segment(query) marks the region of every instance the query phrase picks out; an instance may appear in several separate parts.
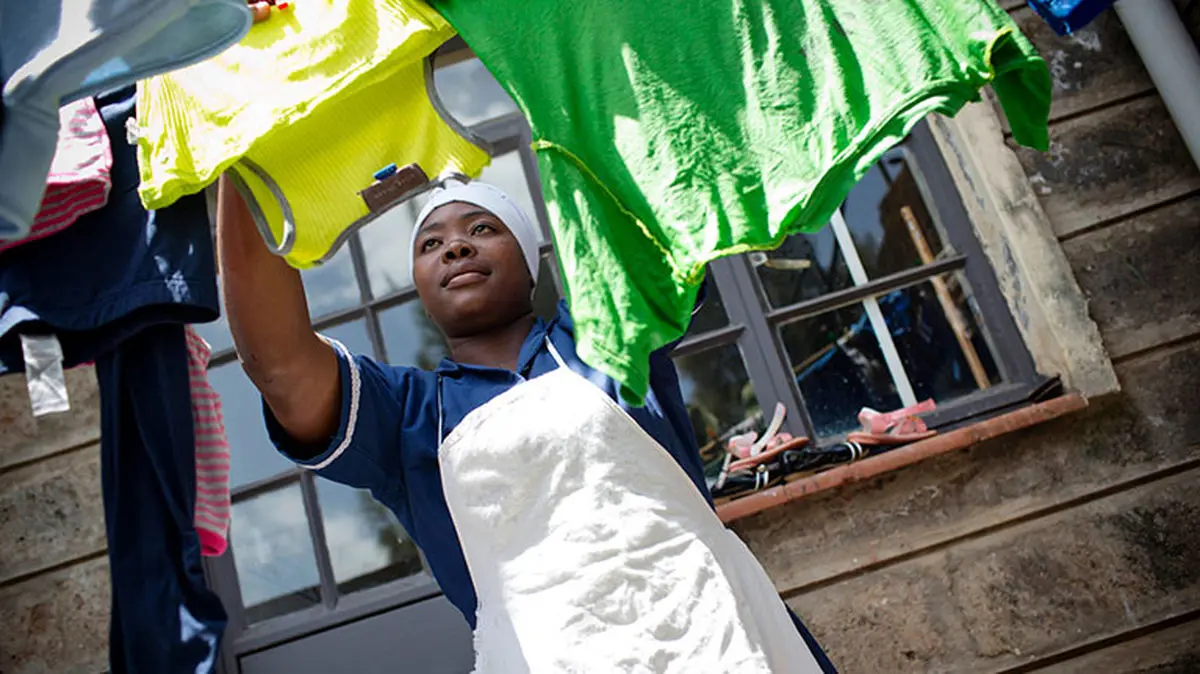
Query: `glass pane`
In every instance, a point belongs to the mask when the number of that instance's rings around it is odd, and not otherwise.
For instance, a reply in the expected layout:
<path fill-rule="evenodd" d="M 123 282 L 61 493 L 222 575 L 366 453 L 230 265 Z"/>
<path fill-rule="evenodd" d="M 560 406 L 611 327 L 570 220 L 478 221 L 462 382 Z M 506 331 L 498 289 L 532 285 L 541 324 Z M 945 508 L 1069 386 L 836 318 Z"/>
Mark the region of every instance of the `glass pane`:
<path fill-rule="evenodd" d="M 877 298 L 904 370 L 918 400 L 932 399 L 940 403 L 992 386 L 1001 380 L 979 316 L 957 275 L 952 274 Z M 818 435 L 825 438 L 858 428 L 857 413 L 863 406 L 886 412 L 903 406 L 863 306 L 855 305 L 781 327 L 780 332 Z M 945 290 L 939 297 L 938 284 Z"/>
<path fill-rule="evenodd" d="M 354 274 L 349 245 L 343 245 L 331 260 L 325 264 L 302 271 L 302 276 L 309 305 L 310 314 L 314 320 L 329 313 L 357 304 L 362 300 Z"/>
<path fill-rule="evenodd" d="M 455 56 L 446 57 L 442 56 L 435 60 L 434 87 L 446 111 L 462 125 L 469 126 L 519 110 L 513 101 L 477 58 L 471 58 L 447 65 L 442 65 L 453 60 Z"/>
<path fill-rule="evenodd" d="M 223 305 L 223 294 L 219 293 L 221 315 L 216 321 L 202 324 L 192 324 L 195 330 L 212 348 L 213 354 L 234 347 Z"/>
<path fill-rule="evenodd" d="M 260 395 L 242 369 L 240 363 L 234 361 L 210 369 L 208 373 L 210 383 L 220 396 L 228 439 L 231 446 L 231 486 L 238 487 L 291 469 L 295 466 L 275 450 L 268 437 L 262 413 L 262 405 Z"/>
<path fill-rule="evenodd" d="M 294 485 L 234 504 L 231 532 L 235 563 L 248 621 L 256 622 L 302 609 L 320 603 L 319 580 L 305 511 L 299 486 Z"/>
<path fill-rule="evenodd" d="M 765 253 L 750 253 L 750 259 L 756 268 L 766 297 L 772 307 L 780 308 L 818 297 L 825 294 L 854 286 L 852 279 L 836 243 L 832 230 L 827 226 L 815 233 L 793 235 L 787 238 L 779 248 Z"/>
<path fill-rule="evenodd" d="M 423 369 L 432 370 L 442 358 L 448 354 L 442 334 L 425 313 L 419 301 L 414 300 L 381 312 L 379 317 L 389 364 L 414 366 Z"/>
<path fill-rule="evenodd" d="M 843 215 L 868 277 L 872 279 L 878 278 L 923 264 L 925 259 L 931 261 L 942 251 L 943 245 L 923 201 L 913 173 L 901 152 L 892 154 L 885 162 L 888 169 L 887 173 L 877 163 L 851 192 L 841 208 Z M 907 207 L 917 228 L 910 230 L 902 212 Z M 889 180 L 888 175 L 895 175 L 895 180 Z"/>
<path fill-rule="evenodd" d="M 782 326 L 780 334 L 817 435 L 822 438 L 853 430 L 858 426 L 857 415 L 862 407 L 870 407 L 881 411 L 901 408 L 899 397 L 862 304 L 854 305 Z M 890 315 L 889 305 L 884 304 L 886 298 L 879 298 L 885 317 Z"/>
<path fill-rule="evenodd" d="M 319 497 L 327 544 L 339 592 L 345 594 L 421 573 L 423 569 L 417 548 L 391 512 L 370 496 L 369 492 L 348 487 L 323 479 L 319 479 L 315 482 Z"/>
<path fill-rule="evenodd" d="M 708 476 L 714 478 L 720 469 L 723 458 L 723 443 L 733 432 L 761 431 L 765 425 L 761 419 L 759 403 L 749 380 L 738 345 L 733 344 L 675 359 L 680 378 L 680 385 Z"/>
<path fill-rule="evenodd" d="M 326 328 L 320 332 L 324 335 L 340 342 L 353 354 L 360 354 L 374 357 L 375 355 L 368 336 L 365 320 L 359 319 L 353 321 Z"/>
<path fill-rule="evenodd" d="M 918 400 L 933 399 L 939 403 L 995 385 L 1001 379 L 978 316 L 956 275 L 947 275 L 881 298 L 881 304 L 903 364 Z"/>
<path fill-rule="evenodd" d="M 424 204 L 427 198 L 419 197 L 394 207 L 361 229 L 359 234 L 364 249 L 368 276 L 373 296 L 378 297 L 410 287 L 409 272 L 412 255 L 409 249 L 412 228 L 420 209 Z"/>
<path fill-rule="evenodd" d="M 536 225 L 538 224 L 538 213 L 534 206 L 527 179 L 518 150 L 493 157 L 491 164 L 482 171 L 479 180 L 496 186 L 504 191 L 521 207 L 528 218 Z M 545 238 L 539 225 L 539 242 L 544 242 Z"/>
<path fill-rule="evenodd" d="M 692 317 L 692 321 L 686 336 L 695 336 L 727 326 L 729 322 L 721 295 L 715 279 L 709 274 L 706 290 L 707 296 L 699 311 Z"/>

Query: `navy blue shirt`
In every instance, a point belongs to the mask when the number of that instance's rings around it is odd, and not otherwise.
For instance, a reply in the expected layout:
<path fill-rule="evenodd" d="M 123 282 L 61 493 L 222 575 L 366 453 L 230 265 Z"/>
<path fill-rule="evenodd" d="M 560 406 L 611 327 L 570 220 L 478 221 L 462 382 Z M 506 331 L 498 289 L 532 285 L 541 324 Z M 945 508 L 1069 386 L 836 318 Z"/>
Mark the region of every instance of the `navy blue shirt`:
<path fill-rule="evenodd" d="M 0 253 L 0 373 L 24 371 L 19 334 L 55 334 L 61 342 L 66 368 L 93 361 L 148 325 L 167 323 L 201 323 L 215 320 L 219 315 L 214 255 L 206 203 L 203 194 L 184 196 L 168 208 L 146 212 L 138 197 L 139 174 L 135 147 L 127 141 L 126 122 L 135 114 L 135 88 L 131 86 L 95 97 L 104 122 L 112 151 L 111 187 L 106 206 L 83 216 L 69 228 L 43 239 L 28 242 Z"/>
<path fill-rule="evenodd" d="M 703 476 L 703 467 L 668 347 L 651 355 L 649 391 L 643 407 L 635 407 L 620 399 L 618 382 L 583 363 L 576 354 L 573 324 L 565 303 L 560 302 L 557 316 L 549 322 L 538 319 L 519 352 L 517 371 L 462 365 L 445 358 L 433 373 L 412 367 L 387 366 L 361 355 L 352 355 L 336 343 L 342 386 L 340 427 L 327 448 L 314 458 L 296 461 L 324 477 L 353 487 L 369 489 L 375 498 L 393 511 L 416 544 L 421 548 L 441 589 L 474 628 L 477 598 L 444 496 L 438 464 L 438 437 L 437 380 L 442 378 L 444 415 L 443 437 L 448 435 L 468 413 L 525 380 L 556 370 L 557 363 L 544 344 L 548 336 L 568 366 L 607 394 L 674 457 L 711 505 L 712 501 Z M 290 458 L 312 454 L 289 437 L 264 404 L 268 430 L 277 447 Z"/>

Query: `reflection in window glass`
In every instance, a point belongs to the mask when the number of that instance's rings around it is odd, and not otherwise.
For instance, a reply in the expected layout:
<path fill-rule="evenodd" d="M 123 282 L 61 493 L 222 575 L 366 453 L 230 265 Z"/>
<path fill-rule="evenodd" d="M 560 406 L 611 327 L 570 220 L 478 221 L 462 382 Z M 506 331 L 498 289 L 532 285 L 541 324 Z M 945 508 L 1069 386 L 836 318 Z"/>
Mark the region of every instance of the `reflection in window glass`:
<path fill-rule="evenodd" d="M 791 235 L 775 250 L 763 253 L 750 253 L 750 260 L 755 267 L 767 299 L 773 308 L 785 307 L 853 286 L 853 282 L 838 247 L 832 231 L 828 225 L 816 233 Z"/>
<path fill-rule="evenodd" d="M 416 545 L 407 535 L 401 525 L 387 508 L 372 498 L 368 491 L 355 489 L 319 478 L 316 483 L 334 575 L 340 593 L 345 594 L 421 573 L 423 569 Z"/>
<path fill-rule="evenodd" d="M 912 171 L 903 158 L 903 153 L 895 153 L 884 162 L 895 179 L 891 179 L 880 164 L 875 165 L 854 188 L 842 206 L 842 213 L 868 277 L 873 280 L 923 264 L 915 239 L 919 238 L 935 258 L 942 249 L 941 238 L 934 227 L 927 226 L 932 220 L 922 198 Z M 910 230 L 902 213 L 904 207 L 909 209 L 918 225 L 915 232 Z"/>
<path fill-rule="evenodd" d="M 419 301 L 414 300 L 381 312 L 379 318 L 385 346 L 390 364 L 411 366 L 431 371 L 442 358 L 448 354 L 442 334 L 426 314 Z"/>
<path fill-rule="evenodd" d="M 731 344 L 700 353 L 676 358 L 675 362 L 680 376 L 680 385 L 708 476 L 715 477 L 721 466 L 724 442 L 735 432 L 760 431 L 763 427 L 758 400 L 750 383 L 738 346 Z"/>
<path fill-rule="evenodd" d="M 930 262 L 943 252 L 942 239 L 923 200 L 915 177 L 901 151 L 896 151 L 874 166 L 853 189 L 843 204 L 841 210 L 857 252 L 869 279 L 876 279 L 925 264 L 919 246 L 925 246 Z M 749 255 L 756 268 L 766 296 L 772 307 L 781 308 L 854 286 L 831 229 L 827 226 L 814 233 L 790 236 L 777 250 Z M 903 213 L 906 206 L 916 227 L 910 229 Z"/>
<path fill-rule="evenodd" d="M 353 354 L 359 354 L 374 357 L 374 353 L 369 338 L 364 320 L 360 319 L 327 328 L 321 331 L 323 335 L 340 342 Z"/>
<path fill-rule="evenodd" d="M 861 304 L 855 305 L 781 327 L 780 332 L 818 436 L 827 437 L 853 430 L 858 427 L 857 414 L 863 406 L 886 412 L 903 406 L 871 325 Z M 906 374 L 918 400 L 933 399 L 939 404 L 993 385 L 1000 379 L 994 357 L 964 290 L 953 274 L 940 279 L 946 289 L 945 306 L 931 281 L 878 297 L 878 302 Z M 947 310 L 956 315 L 948 319 Z"/>
<path fill-rule="evenodd" d="M 425 204 L 426 197 L 420 196 L 413 200 L 407 201 L 389 210 L 360 230 L 359 235 L 364 249 L 367 271 L 373 297 L 377 298 L 409 287 L 409 272 L 412 256 L 409 248 L 412 230 L 419 208 Z"/>
<path fill-rule="evenodd" d="M 294 485 L 234 504 L 231 528 L 231 544 L 233 548 L 235 563 L 248 621 L 256 622 L 302 609 L 320 603 L 318 572 L 299 485 Z"/>
<path fill-rule="evenodd" d="M 435 61 L 434 82 L 435 89 L 446 111 L 461 125 L 469 126 L 510 113 L 517 112 L 517 106 L 477 58 L 470 58 L 448 65 L 443 65 L 445 56 Z"/>
<path fill-rule="evenodd" d="M 232 348 L 233 344 L 226 317 L 223 302 L 223 293 L 218 293 L 221 314 L 218 319 L 210 323 L 196 324 L 192 326 L 196 331 L 210 346 L 214 354 L 215 353 Z"/>
<path fill-rule="evenodd" d="M 858 426 L 857 415 L 863 406 L 883 411 L 901 407 L 899 396 L 863 307 L 858 304 L 785 325 L 779 331 L 818 438 L 824 438 L 853 430 Z M 893 308 L 880 297 L 880 303 L 885 317 L 892 315 Z"/>
<path fill-rule="evenodd" d="M 362 300 L 355 277 L 348 243 L 342 246 L 330 261 L 322 265 L 304 270 L 302 276 L 311 316 L 315 319 L 330 313 L 357 304 Z"/>
<path fill-rule="evenodd" d="M 919 400 L 932 399 L 942 402 L 987 388 L 999 382 L 1000 378 L 995 360 L 957 275 L 948 275 L 890 295 L 892 308 L 887 320 L 903 364 Z"/>
<path fill-rule="evenodd" d="M 231 448 L 231 486 L 237 487 L 293 469 L 294 465 L 277 452 L 268 437 L 263 418 L 261 397 L 237 361 L 210 368 L 208 374 L 210 383 L 220 396 L 227 435 Z"/>

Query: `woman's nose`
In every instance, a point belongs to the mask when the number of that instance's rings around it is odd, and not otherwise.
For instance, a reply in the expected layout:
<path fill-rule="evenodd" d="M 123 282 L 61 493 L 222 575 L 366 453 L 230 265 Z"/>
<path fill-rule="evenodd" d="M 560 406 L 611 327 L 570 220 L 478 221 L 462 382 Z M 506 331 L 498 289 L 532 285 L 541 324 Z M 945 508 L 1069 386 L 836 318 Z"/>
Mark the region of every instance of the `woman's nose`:
<path fill-rule="evenodd" d="M 475 248 L 467 241 L 452 241 L 444 248 L 443 257 L 444 261 L 450 262 L 475 256 L 476 252 Z"/>

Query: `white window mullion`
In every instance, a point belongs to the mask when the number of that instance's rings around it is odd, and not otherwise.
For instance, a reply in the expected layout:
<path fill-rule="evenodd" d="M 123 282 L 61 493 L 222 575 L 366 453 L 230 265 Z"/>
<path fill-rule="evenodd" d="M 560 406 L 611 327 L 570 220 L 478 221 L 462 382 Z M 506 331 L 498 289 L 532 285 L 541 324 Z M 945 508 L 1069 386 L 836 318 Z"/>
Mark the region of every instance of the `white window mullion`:
<path fill-rule="evenodd" d="M 914 390 L 902 363 L 891 334 L 876 298 L 870 297 L 862 301 L 884 358 L 904 407 L 915 405 L 917 401 Z M 868 282 L 867 274 L 840 209 L 831 217 L 830 224 L 855 286 L 861 286 Z"/>

